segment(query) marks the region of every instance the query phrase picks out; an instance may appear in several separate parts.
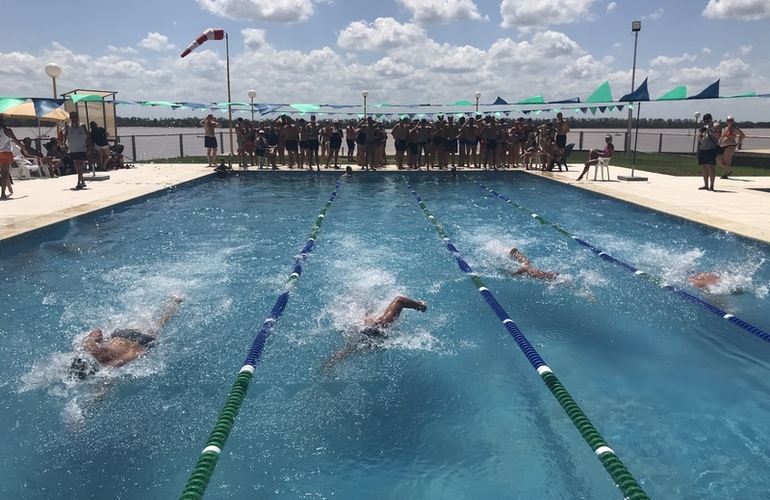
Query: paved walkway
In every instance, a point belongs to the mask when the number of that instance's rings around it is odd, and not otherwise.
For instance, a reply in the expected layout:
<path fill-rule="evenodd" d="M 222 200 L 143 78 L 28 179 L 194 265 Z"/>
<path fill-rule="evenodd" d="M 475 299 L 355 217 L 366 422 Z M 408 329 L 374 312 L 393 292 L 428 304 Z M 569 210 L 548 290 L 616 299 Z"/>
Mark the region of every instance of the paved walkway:
<path fill-rule="evenodd" d="M 543 176 L 584 189 L 593 191 L 758 240 L 770 243 L 770 177 L 739 177 L 727 180 L 716 179 L 716 192 L 701 191 L 702 180 L 698 177 L 675 177 L 635 170 L 636 177 L 647 177 L 648 181 L 617 181 L 617 175 L 632 175 L 629 169 L 611 166 L 612 181 L 593 181 L 593 167 L 588 180 L 574 181 L 583 166 L 571 164 L 569 172 L 547 172 L 529 171 L 532 175 Z M 75 176 L 52 179 L 36 179 L 14 182 L 15 193 L 9 200 L 0 202 L 0 240 L 151 193 L 164 190 L 174 185 L 212 174 L 212 170 L 202 165 L 178 164 L 137 164 L 137 168 L 107 172 L 109 180 L 88 182 L 88 189 L 74 192 Z M 284 167 L 280 170 L 288 174 L 307 175 Z M 321 174 L 340 175 L 340 170 L 324 170 Z M 354 175 L 365 175 L 358 167 L 354 167 Z M 381 170 L 396 171 L 394 165 Z"/>

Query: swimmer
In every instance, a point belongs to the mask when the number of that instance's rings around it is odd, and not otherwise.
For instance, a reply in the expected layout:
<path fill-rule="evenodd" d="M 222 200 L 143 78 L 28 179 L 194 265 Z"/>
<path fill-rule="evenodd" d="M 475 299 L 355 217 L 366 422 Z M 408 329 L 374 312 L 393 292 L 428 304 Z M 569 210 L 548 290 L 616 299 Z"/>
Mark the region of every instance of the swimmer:
<path fill-rule="evenodd" d="M 343 174 L 343 177 L 352 177 L 353 173 L 353 171 L 352 167 L 348 165 L 345 170 L 345 174 Z"/>
<path fill-rule="evenodd" d="M 148 349 L 154 347 L 158 334 L 159 329 L 173 316 L 177 308 L 183 299 L 177 296 L 170 296 L 162 313 L 151 328 L 145 331 L 134 329 L 120 329 L 115 331 L 105 340 L 102 329 L 93 329 L 86 338 L 83 345 L 84 349 L 90 356 L 77 355 L 70 367 L 68 378 L 82 380 L 95 373 L 102 367 L 120 367 L 139 357 Z"/>
<path fill-rule="evenodd" d="M 517 271 L 507 271 L 512 276 L 516 276 L 525 274 L 537 279 L 550 280 L 556 280 L 559 276 L 559 274 L 545 271 L 532 267 L 528 258 L 524 255 L 514 246 L 509 252 L 509 255 L 514 259 L 521 263 L 522 265 Z"/>
<path fill-rule="evenodd" d="M 520 268 L 514 271 L 506 270 L 509 275 L 513 276 L 526 275 L 530 277 L 547 281 L 553 281 L 557 284 L 566 284 L 569 280 L 564 280 L 559 273 L 545 271 L 532 267 L 531 261 L 514 246 L 509 252 L 510 256 L 522 264 Z M 587 300 L 594 302 L 597 298 L 586 289 L 581 289 L 570 283 L 570 286 L 574 292 L 582 296 Z"/>
<path fill-rule="evenodd" d="M 427 309 L 426 303 L 422 301 L 416 301 L 406 297 L 401 296 L 397 296 L 389 305 L 383 314 L 378 318 L 371 316 L 367 316 L 364 320 L 365 327 L 353 339 L 347 339 L 345 347 L 336 353 L 324 364 L 327 371 L 331 369 L 335 364 L 359 349 L 377 347 L 382 341 L 388 337 L 388 331 L 399 316 L 403 309 L 413 309 L 424 313 Z"/>
<path fill-rule="evenodd" d="M 712 287 L 716 285 L 720 280 L 720 275 L 713 273 L 701 273 L 696 275 L 689 278 L 689 283 L 694 286 L 701 289 L 707 289 Z"/>

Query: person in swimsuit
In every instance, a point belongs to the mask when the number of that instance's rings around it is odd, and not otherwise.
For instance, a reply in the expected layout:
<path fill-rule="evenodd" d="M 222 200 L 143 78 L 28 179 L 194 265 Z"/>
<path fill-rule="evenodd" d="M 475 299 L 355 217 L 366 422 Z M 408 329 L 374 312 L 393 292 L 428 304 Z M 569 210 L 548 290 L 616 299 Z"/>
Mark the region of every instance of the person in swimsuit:
<path fill-rule="evenodd" d="M 507 271 L 511 276 L 526 275 L 539 279 L 550 280 L 556 280 L 559 276 L 559 274 L 545 271 L 532 267 L 529 259 L 516 248 L 514 247 L 509 251 L 509 255 L 514 259 L 522 264 L 520 268 L 514 271 Z"/>
<path fill-rule="evenodd" d="M 612 143 L 612 136 L 608 134 L 605 137 L 606 146 L 602 150 L 592 149 L 589 154 L 589 160 L 584 163 L 584 169 L 576 180 L 579 181 L 585 176 L 587 176 L 590 166 L 598 164 L 599 158 L 612 157 L 614 153 L 614 146 Z"/>
<path fill-rule="evenodd" d="M 358 334 L 347 339 L 345 347 L 330 357 L 327 361 L 325 367 L 327 371 L 332 368 L 335 364 L 360 349 L 379 347 L 388 336 L 388 332 L 404 308 L 413 309 L 424 313 L 427 309 L 426 303 L 422 301 L 418 301 L 402 296 L 396 296 L 379 318 L 368 316 L 364 319 L 364 328 Z"/>
<path fill-rule="evenodd" d="M 696 287 L 704 290 L 714 286 L 719 282 L 720 276 L 714 273 L 699 273 L 689 278 L 688 280 L 690 284 Z"/>
<path fill-rule="evenodd" d="M 77 355 L 71 364 L 68 376 L 70 380 L 83 380 L 97 372 L 102 367 L 120 367 L 139 357 L 147 350 L 155 346 L 159 330 L 174 314 L 177 308 L 183 299 L 172 295 L 167 301 L 164 309 L 152 328 L 145 331 L 134 329 L 121 329 L 114 331 L 106 340 L 101 329 L 93 329 L 84 340 L 83 349 L 91 356 Z"/>
<path fill-rule="evenodd" d="M 724 179 L 728 179 L 733 172 L 732 165 L 732 158 L 737 148 L 740 147 L 745 135 L 741 129 L 735 125 L 734 116 L 728 116 L 726 120 L 728 125 L 722 130 L 718 145 L 723 148 L 722 154 L 717 156 L 717 162 L 724 170 L 724 174 L 719 178 Z"/>

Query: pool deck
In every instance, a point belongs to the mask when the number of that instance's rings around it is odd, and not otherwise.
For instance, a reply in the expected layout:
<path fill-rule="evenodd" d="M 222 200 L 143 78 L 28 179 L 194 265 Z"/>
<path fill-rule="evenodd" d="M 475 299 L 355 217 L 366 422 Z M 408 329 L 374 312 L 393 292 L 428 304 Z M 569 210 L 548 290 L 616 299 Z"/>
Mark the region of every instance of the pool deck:
<path fill-rule="evenodd" d="M 634 177 L 647 177 L 648 181 L 619 181 L 616 176 L 631 176 L 630 169 L 610 166 L 612 181 L 593 180 L 594 168 L 590 170 L 589 180 L 575 181 L 583 165 L 570 165 L 570 172 L 554 172 L 526 171 L 532 175 L 547 177 L 557 181 L 647 207 L 770 244 L 770 177 L 737 177 L 726 180 L 717 178 L 714 192 L 699 190 L 702 180 L 698 177 L 675 177 L 635 170 Z M 89 182 L 90 173 L 85 177 L 89 188 L 79 191 L 74 191 L 75 176 L 48 179 L 14 180 L 14 195 L 8 200 L 0 202 L 0 240 L 8 238 L 74 217 L 159 191 L 212 174 L 212 169 L 203 165 L 191 164 L 161 164 L 145 163 L 129 169 L 97 173 L 110 179 Z M 279 170 L 289 175 L 306 175 L 310 172 L 283 167 Z M 340 175 L 340 170 L 321 170 L 323 175 Z M 354 175 L 377 175 L 363 172 L 359 167 L 354 167 Z M 396 167 L 391 165 L 377 171 L 396 171 Z M 476 172 L 480 170 L 471 169 L 458 171 Z"/>

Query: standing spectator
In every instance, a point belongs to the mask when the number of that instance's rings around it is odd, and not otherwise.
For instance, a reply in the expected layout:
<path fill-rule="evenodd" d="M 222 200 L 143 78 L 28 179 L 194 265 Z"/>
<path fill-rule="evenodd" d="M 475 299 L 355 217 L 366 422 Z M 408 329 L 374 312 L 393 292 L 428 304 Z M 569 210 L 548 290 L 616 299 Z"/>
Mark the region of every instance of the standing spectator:
<path fill-rule="evenodd" d="M 326 160 L 326 167 L 328 168 L 332 159 L 334 159 L 334 168 L 339 170 L 339 154 L 341 147 L 344 133 L 339 123 L 339 120 L 335 119 L 331 126 L 325 127 L 328 131 L 329 139 L 328 154 Z"/>
<path fill-rule="evenodd" d="M 450 161 L 453 171 L 456 167 L 456 158 L 458 147 L 459 128 L 454 121 L 454 116 L 450 115 L 447 118 L 447 123 L 444 128 L 445 150 L 444 166 L 445 168 Z"/>
<path fill-rule="evenodd" d="M 78 112 L 74 111 L 70 113 L 70 122 L 65 129 L 65 140 L 67 144 L 70 158 L 74 161 L 77 177 L 77 184 L 75 190 L 84 189 L 86 186 L 83 175 L 86 167 L 88 151 L 90 144 L 90 136 L 86 126 L 79 122 L 79 116 Z"/>
<path fill-rule="evenodd" d="M 265 162 L 265 157 L 269 149 L 269 145 L 266 136 L 265 130 L 259 130 L 258 134 L 254 142 L 253 150 L 256 154 L 258 162 L 258 168 L 263 169 Z"/>
<path fill-rule="evenodd" d="M 281 131 L 276 127 L 275 123 L 270 123 L 269 127 L 265 132 L 266 140 L 267 138 L 268 148 L 267 153 L 273 170 L 277 170 L 276 158 L 278 155 L 279 145 L 281 142 Z M 280 156 L 283 157 L 283 148 L 281 144 L 280 152 Z"/>
<path fill-rule="evenodd" d="M 244 121 L 243 118 L 238 117 L 234 127 L 236 134 L 238 166 L 243 169 L 248 169 L 248 162 L 246 158 L 246 127 L 245 123 L 250 123 Z"/>
<path fill-rule="evenodd" d="M 718 143 L 720 138 L 713 124 L 712 115 L 707 112 L 703 117 L 703 125 L 699 132 L 699 145 L 697 155 L 698 163 L 702 169 L 702 174 L 704 182 L 704 186 L 698 189 L 705 190 L 714 191 L 715 171 Z"/>
<path fill-rule="evenodd" d="M 10 128 L 6 126 L 5 119 L 5 115 L 0 114 L 0 185 L 1 189 L 0 200 L 7 200 L 6 190 L 8 190 L 8 195 L 12 195 L 13 191 L 11 183 L 10 169 L 14 159 L 12 148 L 13 142 L 24 152 L 24 147 L 22 143 L 18 141 L 13 132 Z"/>
<path fill-rule="evenodd" d="M 719 142 L 719 146 L 723 148 L 723 153 L 716 159 L 724 170 L 725 173 L 719 178 L 728 180 L 728 176 L 732 174 L 732 158 L 735 152 L 736 148 L 740 146 L 745 136 L 741 129 L 735 125 L 734 116 L 728 116 L 726 121 L 727 125 L 722 131 Z"/>
<path fill-rule="evenodd" d="M 556 134 L 555 138 L 556 144 L 559 148 L 561 153 L 563 153 L 567 143 L 567 135 L 570 131 L 570 127 L 568 122 L 563 118 L 563 114 L 560 112 L 557 113 L 556 130 Z"/>
<path fill-rule="evenodd" d="M 307 157 L 309 170 L 312 170 L 313 157 L 315 156 L 317 171 L 321 170 L 320 165 L 319 148 L 320 144 L 319 137 L 321 127 L 319 126 L 315 115 L 311 115 L 310 122 L 306 125 L 307 133 Z"/>
<path fill-rule="evenodd" d="M 409 118 L 405 116 L 400 119 L 400 120 L 392 129 L 391 134 L 394 139 L 395 143 L 396 156 L 395 156 L 397 168 L 400 170 L 404 168 L 403 166 L 404 154 L 407 149 L 408 144 L 409 126 Z"/>
<path fill-rule="evenodd" d="M 357 134 L 356 131 L 355 122 L 351 120 L 347 125 L 345 134 L 347 149 L 347 161 L 351 164 L 354 160 L 354 154 L 356 142 L 356 138 Z"/>
<path fill-rule="evenodd" d="M 108 134 L 105 128 L 99 127 L 95 121 L 91 121 L 90 124 L 90 137 L 97 155 L 97 167 L 101 170 L 106 170 L 109 159 L 109 151 Z"/>
<path fill-rule="evenodd" d="M 280 124 L 286 150 L 288 153 L 288 158 L 289 168 L 293 168 L 296 162 L 299 168 L 302 169 L 301 157 L 299 155 L 300 128 L 297 125 L 293 119 L 286 115 L 282 115 L 273 122 L 277 125 Z M 281 150 L 281 147 L 279 143 L 279 154 Z"/>
<path fill-rule="evenodd" d="M 215 129 L 221 127 L 221 124 L 214 119 L 212 114 L 208 114 L 206 118 L 200 122 L 201 125 L 204 129 L 204 146 L 207 152 L 208 167 L 217 167 L 217 154 L 218 144 Z"/>

